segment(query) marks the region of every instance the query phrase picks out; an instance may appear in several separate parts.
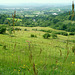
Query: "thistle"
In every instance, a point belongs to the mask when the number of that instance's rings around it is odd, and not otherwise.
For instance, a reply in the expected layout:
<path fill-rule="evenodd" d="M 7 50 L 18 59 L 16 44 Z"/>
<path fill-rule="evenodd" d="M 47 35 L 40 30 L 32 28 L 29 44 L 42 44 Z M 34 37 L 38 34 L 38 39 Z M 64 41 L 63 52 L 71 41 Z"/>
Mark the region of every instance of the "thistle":
<path fill-rule="evenodd" d="M 33 67 L 34 75 L 38 75 L 38 71 L 37 73 L 35 66 L 35 63 L 33 63 Z"/>
<path fill-rule="evenodd" d="M 15 34 L 14 28 L 15 24 L 18 20 L 18 18 L 15 22 L 16 12 L 15 10 L 13 15 L 12 13 L 12 19 L 13 17 L 12 21 L 13 25 L 13 31 Z M 10 22 L 8 21 L 9 26 L 11 26 Z"/>

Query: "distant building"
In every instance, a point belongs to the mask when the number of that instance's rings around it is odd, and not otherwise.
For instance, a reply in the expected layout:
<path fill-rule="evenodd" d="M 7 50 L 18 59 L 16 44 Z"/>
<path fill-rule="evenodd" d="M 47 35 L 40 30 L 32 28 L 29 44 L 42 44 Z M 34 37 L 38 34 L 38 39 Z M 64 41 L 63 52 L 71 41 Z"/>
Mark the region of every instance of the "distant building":
<path fill-rule="evenodd" d="M 52 15 L 59 15 L 56 13 L 52 13 Z"/>

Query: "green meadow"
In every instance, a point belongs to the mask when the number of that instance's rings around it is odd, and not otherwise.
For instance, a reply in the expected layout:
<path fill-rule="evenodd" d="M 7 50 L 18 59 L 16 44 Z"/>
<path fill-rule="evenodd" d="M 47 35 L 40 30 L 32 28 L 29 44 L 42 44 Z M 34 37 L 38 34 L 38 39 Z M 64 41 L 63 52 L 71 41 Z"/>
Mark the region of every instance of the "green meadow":
<path fill-rule="evenodd" d="M 13 18 L 7 18 L 7 20 L 13 20 Z M 18 21 L 22 21 L 22 19 L 18 19 Z M 17 20 L 15 17 L 15 22 Z"/>
<path fill-rule="evenodd" d="M 57 38 L 53 39 L 55 38 L 49 37 L 48 39 L 44 39 L 43 36 L 46 32 L 38 31 L 42 29 L 46 30 L 50 30 L 59 32 L 62 30 L 57 30 L 47 27 L 19 27 L 19 26 L 17 27 L 22 29 L 17 31 L 15 29 L 15 33 L 9 34 L 7 30 L 5 34 L 0 34 L 0 75 L 75 75 L 75 56 L 73 52 L 72 53 L 72 48 L 75 44 L 75 42 L 72 42 L 75 40 L 75 36 L 73 35 L 64 36 L 62 35 L 57 35 Z M 32 34 L 36 35 L 36 37 L 31 37 L 31 33 Z M 24 31 L 24 29 L 27 29 L 27 31 Z M 37 29 L 36 31 L 32 29 Z M 53 33 L 48 33 L 51 34 Z M 64 32 L 63 30 L 62 32 Z"/>

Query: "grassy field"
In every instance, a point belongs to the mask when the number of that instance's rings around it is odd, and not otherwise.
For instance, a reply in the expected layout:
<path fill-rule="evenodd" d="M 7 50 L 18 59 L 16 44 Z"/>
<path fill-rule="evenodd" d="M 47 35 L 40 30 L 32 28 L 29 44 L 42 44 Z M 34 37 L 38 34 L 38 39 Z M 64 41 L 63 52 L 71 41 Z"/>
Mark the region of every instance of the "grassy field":
<path fill-rule="evenodd" d="M 75 36 L 67 36 L 57 35 L 59 36 L 55 39 L 54 40 L 51 36 L 49 39 L 45 39 L 42 37 L 45 32 L 39 31 L 35 31 L 31 30 L 34 29 L 41 30 L 39 29 L 50 30 L 48 29 L 52 30 L 57 31 L 57 30 L 52 29 L 48 27 L 19 27 L 23 30 L 19 31 L 15 31 L 15 33 L 10 35 L 14 35 L 11 38 L 7 31 L 6 33 L 8 34 L 0 34 L 0 75 L 75 75 L 75 56 L 73 52 L 72 51 L 72 47 L 73 45 L 74 47 L 75 43 L 71 42 L 67 42 L 67 40 L 75 40 Z M 31 34 L 33 34 L 37 36 L 38 37 L 31 37 Z M 26 29 L 29 31 L 24 31 L 24 29 Z"/>
<path fill-rule="evenodd" d="M 14 18 L 7 18 L 8 20 L 12 20 Z M 21 23 L 22 19 L 18 19 L 18 21 L 20 21 Z M 17 19 L 14 20 L 16 21 Z"/>

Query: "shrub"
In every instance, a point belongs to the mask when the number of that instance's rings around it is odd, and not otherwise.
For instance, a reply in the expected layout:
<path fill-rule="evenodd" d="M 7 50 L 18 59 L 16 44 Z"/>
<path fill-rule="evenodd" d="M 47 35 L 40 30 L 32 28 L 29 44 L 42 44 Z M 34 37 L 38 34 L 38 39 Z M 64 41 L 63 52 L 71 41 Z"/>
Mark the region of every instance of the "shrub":
<path fill-rule="evenodd" d="M 62 32 L 62 35 L 67 36 L 68 36 L 68 33 L 66 32 Z"/>
<path fill-rule="evenodd" d="M 38 37 L 36 35 L 32 34 L 31 33 L 31 37 Z"/>
<path fill-rule="evenodd" d="M 27 31 L 27 29 L 24 29 L 24 31 Z"/>
<path fill-rule="evenodd" d="M 0 26 L 0 34 L 2 34 L 6 32 L 6 26 Z"/>
<path fill-rule="evenodd" d="M 15 30 L 19 30 L 18 31 L 22 29 L 20 28 L 15 28 Z"/>
<path fill-rule="evenodd" d="M 43 38 L 48 39 L 49 36 L 50 38 L 50 34 L 49 33 L 45 33 L 43 36 Z"/>
<path fill-rule="evenodd" d="M 3 45 L 3 49 L 6 50 L 6 45 Z"/>
<path fill-rule="evenodd" d="M 35 37 L 37 37 L 36 34 Z"/>
<path fill-rule="evenodd" d="M 37 29 L 32 29 L 33 31 L 37 31 Z"/>
<path fill-rule="evenodd" d="M 43 29 L 39 30 L 39 31 L 46 32 L 46 30 L 41 30 Z"/>
<path fill-rule="evenodd" d="M 57 35 L 56 34 L 52 34 L 52 38 L 57 38 Z"/>
<path fill-rule="evenodd" d="M 6 30 L 10 33 L 8 34 L 12 34 L 13 28 L 14 27 L 10 27 Z"/>
<path fill-rule="evenodd" d="M 33 33 L 32 35 L 31 33 L 31 37 L 34 37 Z"/>
<path fill-rule="evenodd" d="M 75 35 L 75 33 L 74 32 L 70 32 L 69 35 Z"/>
<path fill-rule="evenodd" d="M 53 31 L 51 30 L 47 30 L 47 32 L 51 33 Z"/>
<path fill-rule="evenodd" d="M 13 27 L 10 27 L 6 30 L 9 31 L 9 30 L 13 31 Z"/>
<path fill-rule="evenodd" d="M 64 36 L 68 36 L 68 33 L 66 32 L 55 32 L 55 34 L 64 35 Z"/>

